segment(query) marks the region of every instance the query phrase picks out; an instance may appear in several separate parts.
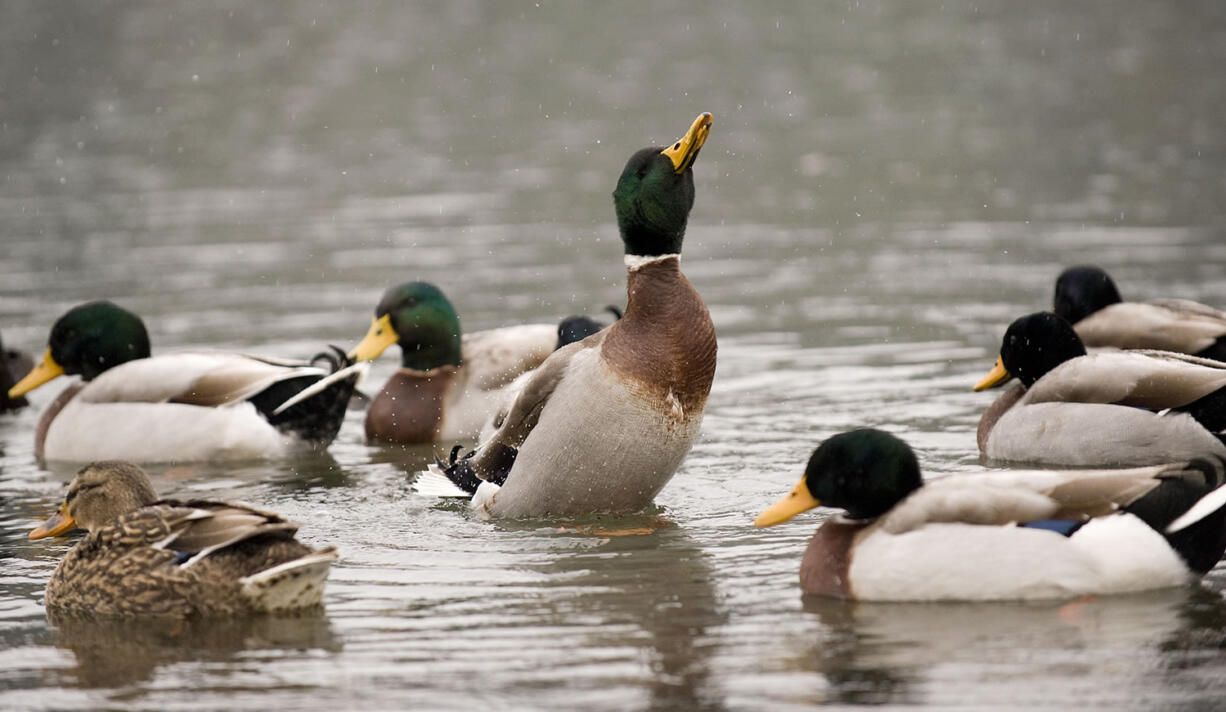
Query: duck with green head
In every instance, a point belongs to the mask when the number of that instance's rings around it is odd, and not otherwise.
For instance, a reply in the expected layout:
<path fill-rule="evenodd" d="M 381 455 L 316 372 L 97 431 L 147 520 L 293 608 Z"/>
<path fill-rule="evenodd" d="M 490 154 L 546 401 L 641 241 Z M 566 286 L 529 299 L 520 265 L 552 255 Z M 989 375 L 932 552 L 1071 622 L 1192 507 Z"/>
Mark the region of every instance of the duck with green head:
<path fill-rule="evenodd" d="M 63 535 L 82 528 L 88 534 L 62 558 L 46 587 L 46 606 L 58 613 L 128 617 L 160 616 L 173 618 L 291 612 L 319 606 L 330 565 L 338 558 L 335 548 L 313 550 L 294 538 L 298 525 L 273 514 L 235 503 L 200 500 L 180 501 L 159 499 L 146 472 L 132 462 L 100 460 L 81 469 L 71 483 L 59 511 L 28 535 L 31 540 Z"/>
<path fill-rule="evenodd" d="M 1103 269 L 1090 265 L 1070 267 L 1063 271 L 1056 281 L 1053 312 L 1069 322 L 1087 347 L 1110 347 L 1122 349 L 1158 349 L 1226 361 L 1226 312 L 1190 300 L 1166 298 L 1139 302 L 1124 302 L 1113 280 Z"/>
<path fill-rule="evenodd" d="M 386 443 L 429 443 L 437 441 L 474 440 L 488 417 L 502 401 L 504 390 L 517 376 L 538 366 L 551 352 L 558 335 L 554 324 L 528 324 L 463 334 L 454 307 L 438 287 L 425 282 L 411 282 L 387 289 L 375 310 L 375 316 L 366 337 L 348 354 L 357 361 L 374 360 L 392 345 L 400 345 L 402 366 L 391 376 L 368 408 L 365 427 L 368 440 Z"/>
<path fill-rule="evenodd" d="M 1226 549 L 1226 460 L 1212 455 L 1179 463 L 1120 470 L 1002 471 L 973 474 L 963 473 L 923 481 L 916 455 L 905 442 L 883 431 L 865 428 L 832 436 L 813 452 L 802 479 L 789 494 L 755 519 L 756 527 L 774 526 L 819 505 L 842 511 L 824 521 L 811 540 L 801 561 L 800 580 L 803 593 L 859 600 L 910 601 L 1061 598 L 1136 591 L 1188 584 L 1212 569 Z"/>
<path fill-rule="evenodd" d="M 1106 351 L 1090 354 L 1068 321 L 1047 311 L 1018 318 L 1006 331 L 995 368 L 974 387 L 977 391 L 1000 385 L 1015 376 L 1021 382 L 1004 393 L 982 414 L 977 435 L 981 453 L 991 459 L 1079 466 L 1154 464 L 1210 454 L 1226 455 L 1222 432 L 1226 427 L 1226 364 L 1167 351 Z"/>
<path fill-rule="evenodd" d="M 619 230 L 624 244 L 628 299 L 623 318 L 597 333 L 557 350 L 533 372 L 496 430 L 471 457 L 452 461 L 445 471 L 423 473 L 418 491 L 472 497 L 474 506 L 491 516 L 510 517 L 637 511 L 647 506 L 675 473 L 697 437 L 716 365 L 716 336 L 707 307 L 680 269 L 680 252 L 695 194 L 692 166 L 709 134 L 713 118 L 706 112 L 697 117 L 682 138 L 672 144 L 639 149 L 626 163 L 613 194 Z"/>
<path fill-rule="evenodd" d="M 8 391 L 9 398 L 23 395 L 62 375 L 78 375 L 81 379 L 65 388 L 43 413 L 36 430 L 35 452 L 38 459 L 81 462 L 97 459 L 122 459 L 143 462 L 186 461 L 282 456 L 296 449 L 324 449 L 338 433 L 349 398 L 366 365 L 347 366 L 340 352 L 315 357 L 326 366 L 221 352 L 182 353 L 152 356 L 144 321 L 131 312 L 103 299 L 73 307 L 54 323 L 42 362 Z"/>

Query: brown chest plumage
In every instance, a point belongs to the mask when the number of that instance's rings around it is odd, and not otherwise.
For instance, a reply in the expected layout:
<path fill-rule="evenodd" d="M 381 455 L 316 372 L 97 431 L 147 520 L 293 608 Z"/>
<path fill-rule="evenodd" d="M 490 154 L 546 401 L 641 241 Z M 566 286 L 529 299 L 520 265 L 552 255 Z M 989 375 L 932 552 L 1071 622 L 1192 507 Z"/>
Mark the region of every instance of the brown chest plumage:
<path fill-rule="evenodd" d="M 366 435 L 369 440 L 398 443 L 427 443 L 436 440 L 442 423 L 444 402 L 457 374 L 457 367 L 446 366 L 423 373 L 402 369 L 394 373 L 369 407 L 366 419 Z"/>
<path fill-rule="evenodd" d="M 678 258 L 669 258 L 648 264 L 630 272 L 628 276 L 628 302 L 624 317 L 610 327 L 602 346 L 602 358 L 617 372 L 653 397 L 667 403 L 673 398 L 685 415 L 702 412 L 715 374 L 717 345 L 714 328 L 706 305 L 680 270 Z"/>
<path fill-rule="evenodd" d="M 801 563 L 800 578 L 801 587 L 804 593 L 846 599 L 853 597 L 849 573 L 852 560 L 852 547 L 856 539 L 856 535 L 868 525 L 864 523 L 835 520 L 828 520 L 819 528 L 810 541 Z"/>

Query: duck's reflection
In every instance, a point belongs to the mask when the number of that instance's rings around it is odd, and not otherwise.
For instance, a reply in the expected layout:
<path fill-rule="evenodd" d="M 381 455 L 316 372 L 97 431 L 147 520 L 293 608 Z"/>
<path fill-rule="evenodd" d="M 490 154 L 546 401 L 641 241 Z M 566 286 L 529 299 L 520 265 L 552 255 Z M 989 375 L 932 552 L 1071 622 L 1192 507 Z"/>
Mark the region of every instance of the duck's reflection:
<path fill-rule="evenodd" d="M 826 632 L 793 662 L 820 674 L 829 684 L 824 701 L 854 704 L 944 704 L 943 695 L 956 695 L 949 687 L 932 685 L 947 676 L 957 678 L 967 699 L 985 694 L 990 683 L 983 675 L 998 675 L 998 701 L 1017 693 L 1028 698 L 1015 679 L 1017 671 L 1032 670 L 1036 659 L 1046 660 L 1045 674 L 1070 685 L 1098 670 L 1112 670 L 1111 679 L 1138 680 L 1148 697 L 1161 697 L 1169 692 L 1173 700 L 1187 700 L 1192 691 L 1181 672 L 1187 664 L 1211 665 L 1216 676 L 1226 672 L 1226 605 L 1218 594 L 1198 586 L 1121 596 L 1093 597 L 1071 601 L 950 603 L 859 603 L 804 596 L 803 609 L 818 618 Z M 1167 671 L 1167 681 L 1155 686 L 1151 673 L 1155 668 Z M 1105 688 L 1096 692 L 1106 695 L 1129 694 Z"/>
<path fill-rule="evenodd" d="M 157 619 L 105 620 L 57 616 L 49 612 L 48 619 L 53 628 L 52 641 L 56 646 L 72 651 L 77 665 L 66 670 L 61 685 L 85 688 L 114 688 L 151 679 L 159 667 L 184 662 L 225 662 L 252 651 L 283 651 L 288 654 L 297 651 L 320 650 L 337 653 L 343 647 L 333 634 L 327 618 L 318 614 L 299 617 L 268 616 L 234 619 L 194 620 L 189 621 Z"/>
<path fill-rule="evenodd" d="M 557 585 L 559 576 L 575 589 L 574 597 L 550 597 L 545 615 L 564 625 L 569 622 L 586 625 L 592 629 L 587 647 L 614 649 L 625 646 L 637 649 L 651 672 L 645 684 L 651 698 L 647 709 L 698 710 L 722 710 L 722 694 L 711 679 L 711 658 L 717 647 L 715 628 L 726 622 L 726 614 L 718 602 L 712 581 L 713 571 L 705 555 L 681 529 L 662 517 L 649 514 L 577 523 L 562 530 L 564 534 L 599 537 L 597 546 L 556 558 L 539 568 Z"/>

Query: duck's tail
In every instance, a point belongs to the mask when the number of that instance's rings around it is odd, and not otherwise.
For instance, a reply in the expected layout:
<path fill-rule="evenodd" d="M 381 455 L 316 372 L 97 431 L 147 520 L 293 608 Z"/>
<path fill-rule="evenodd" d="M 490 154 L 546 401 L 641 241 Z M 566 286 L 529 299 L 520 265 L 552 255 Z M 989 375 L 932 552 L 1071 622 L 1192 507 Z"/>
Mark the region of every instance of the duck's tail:
<path fill-rule="evenodd" d="M 1139 517 L 1162 534 L 1192 570 L 1202 575 L 1214 567 L 1226 551 L 1226 485 L 1226 460 L 1216 454 L 1192 460 L 1184 465 L 1172 467 L 1171 472 L 1163 474 L 1161 484 L 1124 509 Z"/>
<path fill-rule="evenodd" d="M 249 601 L 253 609 L 270 613 L 289 612 L 312 608 L 320 605 L 326 579 L 332 564 L 339 557 L 335 547 L 328 547 L 239 579 L 242 593 Z"/>
<path fill-rule="evenodd" d="M 327 375 L 300 376 L 278 382 L 249 399 L 274 427 L 318 448 L 324 448 L 336 437 L 344 418 L 347 407 L 359 381 L 369 368 L 368 362 L 352 363 L 340 348 L 330 345 L 329 350 L 315 356 L 310 363 L 322 367 Z"/>

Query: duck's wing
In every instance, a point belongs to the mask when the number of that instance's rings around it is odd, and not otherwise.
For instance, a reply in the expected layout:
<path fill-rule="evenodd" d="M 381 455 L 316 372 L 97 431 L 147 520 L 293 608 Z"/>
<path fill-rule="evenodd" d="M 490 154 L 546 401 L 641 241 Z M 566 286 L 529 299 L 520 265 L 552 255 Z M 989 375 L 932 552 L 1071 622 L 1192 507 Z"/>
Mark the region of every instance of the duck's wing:
<path fill-rule="evenodd" d="M 522 373 L 537 367 L 552 353 L 558 340 L 556 324 L 526 324 L 465 334 L 462 338 L 462 356 L 469 386 L 482 390 L 493 390 L 506 385 Z"/>
<path fill-rule="evenodd" d="M 496 428 L 471 459 L 472 470 L 480 479 L 500 484 L 508 472 L 519 449 L 532 432 L 558 385 L 565 377 L 572 361 L 576 356 L 592 349 L 599 349 L 607 331 L 601 331 L 579 342 L 575 342 L 555 351 L 530 374 L 516 397 L 495 420 Z"/>
<path fill-rule="evenodd" d="M 1105 351 L 1076 358 L 1062 364 L 1048 373 L 1031 386 L 1023 398 L 1023 404 L 1051 402 L 1118 404 L 1157 410 L 1181 407 L 1226 386 L 1226 364 L 1165 351 L 1127 352 Z"/>
<path fill-rule="evenodd" d="M 103 403 L 112 402 L 171 402 L 205 406 L 219 406 L 242 401 L 266 389 L 276 382 L 302 377 L 317 379 L 328 374 L 326 370 L 299 362 L 285 362 L 225 352 L 199 352 L 162 355 L 128 362 L 110 369 L 91 381 L 78 397 L 85 402 Z"/>
<path fill-rule="evenodd" d="M 1109 346 L 1125 349 L 1157 349 L 1187 353 L 1197 353 L 1211 347 L 1218 339 L 1226 334 L 1226 313 L 1196 302 L 1180 299 L 1162 299 L 1145 302 L 1123 302 L 1110 305 L 1077 322 L 1074 327 L 1085 344 L 1090 347 Z"/>
<path fill-rule="evenodd" d="M 184 502 L 166 500 L 140 509 L 122 516 L 100 531 L 100 538 L 104 546 L 114 549 L 144 547 L 176 552 L 186 557 L 184 566 L 189 565 L 220 549 L 257 536 L 272 535 L 291 538 L 298 528 L 298 524 L 284 520 L 278 515 L 240 503 L 197 500 Z"/>
<path fill-rule="evenodd" d="M 1049 519 L 1080 521 L 1113 513 L 1136 502 L 1168 479 L 1191 476 L 1203 478 L 1203 469 L 1187 462 L 1135 468 L 1107 470 L 1014 470 L 968 475 L 953 474 L 932 479 L 881 518 L 882 528 L 894 534 L 912 530 L 929 523 L 959 523 L 983 525 L 1007 525 Z"/>

